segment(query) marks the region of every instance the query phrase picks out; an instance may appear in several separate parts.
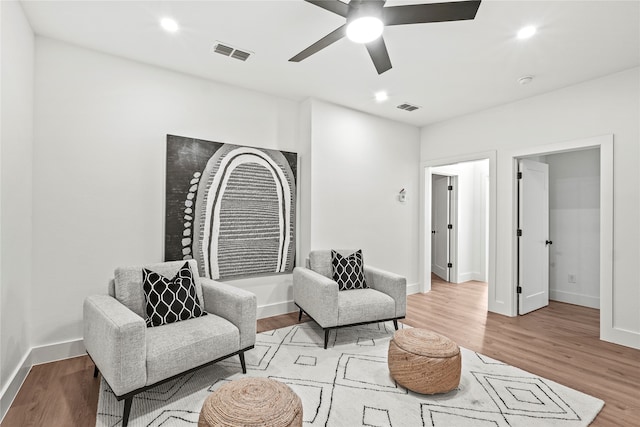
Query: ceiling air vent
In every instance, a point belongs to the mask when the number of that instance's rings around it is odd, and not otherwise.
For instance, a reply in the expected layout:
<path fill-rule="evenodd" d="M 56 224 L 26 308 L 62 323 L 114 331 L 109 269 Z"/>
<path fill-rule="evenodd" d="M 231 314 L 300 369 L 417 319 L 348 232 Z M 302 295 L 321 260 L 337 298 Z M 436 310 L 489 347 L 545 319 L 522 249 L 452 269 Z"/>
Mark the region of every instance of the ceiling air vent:
<path fill-rule="evenodd" d="M 407 103 L 404 103 L 397 106 L 398 109 L 409 111 L 410 112 L 419 109 L 420 107 Z"/>
<path fill-rule="evenodd" d="M 216 44 L 214 47 L 214 52 L 227 56 L 230 56 L 234 49 L 231 47 L 221 44 Z"/>
<path fill-rule="evenodd" d="M 236 49 L 233 52 L 231 55 L 232 58 L 238 59 L 245 62 L 250 55 L 250 53 Z"/>
<path fill-rule="evenodd" d="M 220 42 L 215 42 L 213 48 L 213 52 L 229 57 L 243 61 L 246 61 L 252 53 L 248 51 L 244 51 Z"/>

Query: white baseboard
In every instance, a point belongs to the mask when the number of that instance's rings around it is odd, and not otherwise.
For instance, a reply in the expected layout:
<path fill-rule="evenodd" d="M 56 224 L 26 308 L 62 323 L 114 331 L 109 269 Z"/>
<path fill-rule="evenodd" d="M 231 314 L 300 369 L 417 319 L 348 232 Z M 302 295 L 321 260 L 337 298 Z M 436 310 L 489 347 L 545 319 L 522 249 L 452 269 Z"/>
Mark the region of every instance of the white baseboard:
<path fill-rule="evenodd" d="M 457 284 L 466 282 L 472 280 L 474 280 L 473 275 L 475 273 L 469 272 L 458 272 L 458 277 L 456 282 Z"/>
<path fill-rule="evenodd" d="M 31 359 L 31 351 L 28 351 L 24 356 L 19 366 L 15 370 L 9 378 L 5 386 L 0 393 L 0 422 L 3 420 L 26 378 L 32 366 Z"/>
<path fill-rule="evenodd" d="M 284 301 L 282 302 L 262 305 L 257 307 L 257 318 L 260 319 L 273 316 L 294 312 L 298 310 L 293 301 Z"/>
<path fill-rule="evenodd" d="M 634 331 L 613 327 L 614 328 L 607 327 L 601 328 L 600 335 L 600 339 L 606 341 L 616 344 L 640 350 L 640 334 L 638 331 Z"/>
<path fill-rule="evenodd" d="M 455 283 L 463 283 L 469 281 L 481 281 L 481 282 L 485 281 L 484 278 L 483 274 L 480 272 L 465 272 L 461 273 L 458 273 L 458 281 Z"/>
<path fill-rule="evenodd" d="M 77 339 L 64 342 L 35 347 L 31 349 L 31 361 L 32 365 L 37 365 L 80 356 L 87 354 L 82 339 Z"/>
<path fill-rule="evenodd" d="M 550 301 L 551 300 L 567 303 L 598 309 L 600 308 L 600 301 L 599 297 L 595 297 L 589 296 L 568 292 L 550 289 L 549 294 Z"/>
<path fill-rule="evenodd" d="M 419 283 L 415 283 L 411 284 L 407 284 L 407 295 L 416 294 L 414 293 L 419 293 L 420 289 Z"/>
<path fill-rule="evenodd" d="M 472 278 L 470 280 L 482 282 L 486 282 L 487 281 L 484 274 L 480 272 L 475 272 L 471 273 L 471 275 Z"/>

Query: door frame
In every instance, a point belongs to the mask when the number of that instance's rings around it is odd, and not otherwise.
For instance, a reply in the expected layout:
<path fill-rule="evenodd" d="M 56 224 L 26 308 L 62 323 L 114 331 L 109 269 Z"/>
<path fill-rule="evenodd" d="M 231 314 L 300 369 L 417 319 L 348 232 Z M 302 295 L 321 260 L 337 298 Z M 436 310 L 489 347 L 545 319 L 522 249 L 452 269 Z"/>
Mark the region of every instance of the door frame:
<path fill-rule="evenodd" d="M 453 185 L 453 189 L 449 195 L 449 217 L 448 219 L 453 228 L 448 233 L 448 248 L 449 252 L 447 256 L 448 260 L 452 265 L 448 272 L 448 283 L 458 283 L 458 193 L 457 189 L 458 183 L 458 175 L 454 172 L 446 172 L 439 171 L 431 174 L 432 180 L 434 175 L 449 177 L 449 185 Z M 433 204 L 433 194 L 431 194 L 431 200 Z M 432 230 L 433 225 L 430 221 L 431 226 L 430 230 Z M 429 271 L 431 272 L 431 267 L 429 267 Z M 430 242 L 430 246 L 432 249 L 432 245 Z"/>
<path fill-rule="evenodd" d="M 517 160 L 524 157 L 539 156 L 596 148 L 600 149 L 600 339 L 613 342 L 624 342 L 628 339 L 624 331 L 614 328 L 613 307 L 613 203 L 614 186 L 613 175 L 614 171 L 613 158 L 613 134 L 605 135 L 550 144 L 546 144 L 510 152 L 511 166 L 512 206 L 512 228 L 511 233 L 512 239 L 512 282 L 514 286 L 510 287 L 510 292 L 512 307 L 517 307 L 517 294 L 515 285 L 517 281 L 517 259 L 516 255 L 517 241 L 516 233 L 517 223 Z"/>
<path fill-rule="evenodd" d="M 422 199 L 420 205 L 419 240 L 419 271 L 420 279 L 419 292 L 427 292 L 431 290 L 431 210 L 432 192 L 431 188 L 432 178 L 432 168 L 466 162 L 482 160 L 489 160 L 489 228 L 487 232 L 489 243 L 488 264 L 489 268 L 488 275 L 488 298 L 495 294 L 496 252 L 496 187 L 496 170 L 497 154 L 495 150 L 449 157 L 421 162 L 420 169 L 420 195 Z"/>

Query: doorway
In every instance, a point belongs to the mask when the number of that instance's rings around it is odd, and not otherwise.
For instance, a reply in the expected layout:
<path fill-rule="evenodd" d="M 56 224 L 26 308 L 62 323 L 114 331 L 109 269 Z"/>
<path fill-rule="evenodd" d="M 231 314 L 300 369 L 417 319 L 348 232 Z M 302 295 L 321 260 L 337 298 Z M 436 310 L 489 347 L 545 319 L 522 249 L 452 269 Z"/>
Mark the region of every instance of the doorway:
<path fill-rule="evenodd" d="M 599 309 L 600 303 L 600 148 L 596 147 L 538 156 L 518 159 L 517 190 L 517 273 L 518 314 L 522 315 L 545 306 L 552 300 Z"/>
<path fill-rule="evenodd" d="M 455 197 L 453 193 L 455 186 L 454 184 L 455 176 L 451 176 L 438 174 L 432 175 L 432 207 L 431 216 L 432 220 L 431 241 L 432 252 L 431 263 L 431 272 L 446 282 L 452 281 L 452 272 L 453 264 L 452 253 L 453 230 L 458 228 L 455 220 L 456 216 L 453 208 Z"/>
<path fill-rule="evenodd" d="M 614 320 L 613 255 L 613 196 L 614 192 L 613 173 L 613 135 L 598 136 L 514 150 L 507 155 L 511 160 L 511 177 L 515 176 L 517 169 L 517 160 L 521 158 L 550 156 L 590 149 L 599 149 L 599 219 L 597 223 L 599 227 L 599 244 L 598 259 L 592 264 L 598 266 L 600 274 L 592 274 L 599 284 L 600 328 L 600 339 L 607 341 L 622 343 L 632 343 L 635 338 L 626 331 L 616 327 Z M 512 248 L 511 257 L 511 283 L 517 284 L 516 233 L 516 223 L 517 209 L 515 189 L 515 184 L 510 202 L 512 209 L 512 217 L 507 220 L 511 223 Z M 516 286 L 509 288 L 509 304 L 512 308 L 511 315 L 515 315 L 518 297 Z M 560 249 L 559 245 L 552 249 L 556 251 Z M 551 277 L 555 276 L 551 265 Z"/>
<path fill-rule="evenodd" d="M 430 222 L 430 243 L 431 255 L 428 259 L 431 267 L 427 281 L 432 277 L 436 280 L 456 284 L 469 281 L 487 282 L 489 274 L 488 264 L 488 241 L 489 181 L 490 167 L 488 158 L 437 166 L 429 168 L 431 179 L 429 186 L 431 190 L 431 207 L 427 218 Z"/>

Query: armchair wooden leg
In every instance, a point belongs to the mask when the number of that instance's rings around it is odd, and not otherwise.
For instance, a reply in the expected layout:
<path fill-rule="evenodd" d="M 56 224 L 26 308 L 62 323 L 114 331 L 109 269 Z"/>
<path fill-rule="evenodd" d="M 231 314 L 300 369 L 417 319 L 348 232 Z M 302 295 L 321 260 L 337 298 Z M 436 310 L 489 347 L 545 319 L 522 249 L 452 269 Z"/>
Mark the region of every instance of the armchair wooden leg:
<path fill-rule="evenodd" d="M 393 321 L 394 327 L 397 332 L 398 329 L 398 323 L 397 319 L 394 319 Z"/>
<path fill-rule="evenodd" d="M 300 307 L 299 313 L 298 322 L 300 322 L 302 317 L 303 311 Z"/>
<path fill-rule="evenodd" d="M 245 352 L 240 352 L 239 355 L 241 365 L 243 374 L 245 374 L 247 373 L 245 360 L 244 353 Z"/>
<path fill-rule="evenodd" d="M 327 347 L 329 336 L 330 328 L 329 330 L 328 328 L 324 330 L 325 334 L 324 341 L 324 349 L 327 349 Z"/>
<path fill-rule="evenodd" d="M 96 378 L 97 378 L 99 371 L 96 364 L 95 366 L 94 364 L 94 368 L 93 377 Z"/>
<path fill-rule="evenodd" d="M 129 397 L 125 399 L 124 403 L 124 407 L 122 423 L 122 427 L 127 427 L 132 403 L 133 397 Z"/>

